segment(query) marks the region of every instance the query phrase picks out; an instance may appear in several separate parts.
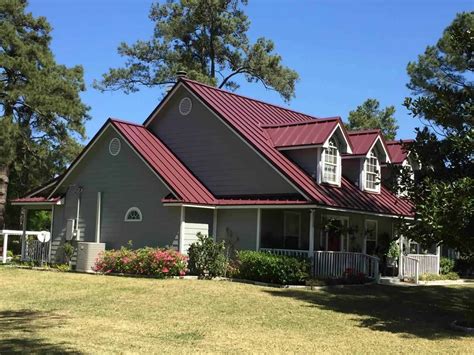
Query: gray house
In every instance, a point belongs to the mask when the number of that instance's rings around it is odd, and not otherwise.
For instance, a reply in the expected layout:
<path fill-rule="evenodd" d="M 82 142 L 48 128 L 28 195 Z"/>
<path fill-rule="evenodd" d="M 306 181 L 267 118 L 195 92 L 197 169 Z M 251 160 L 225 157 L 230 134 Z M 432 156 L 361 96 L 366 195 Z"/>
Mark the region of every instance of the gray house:
<path fill-rule="evenodd" d="M 36 208 L 51 209 L 53 213 L 50 252 L 52 260 L 62 260 L 61 245 L 68 239 L 79 246 L 79 251 L 87 244 L 91 248 L 118 248 L 131 240 L 134 247 L 151 246 L 170 246 L 185 253 L 199 231 L 225 241 L 235 249 L 267 250 L 275 253 L 293 255 L 341 255 L 368 259 L 370 255 L 375 255 L 381 244 L 393 239 L 395 225 L 400 217 L 412 218 L 412 205 L 380 184 L 382 168 L 392 160 L 385 140 L 379 131 L 347 132 L 339 117 L 317 118 L 212 87 L 181 77 L 177 83 L 142 125 L 109 119 L 63 175 L 22 198 L 12 201 L 26 210 Z"/>

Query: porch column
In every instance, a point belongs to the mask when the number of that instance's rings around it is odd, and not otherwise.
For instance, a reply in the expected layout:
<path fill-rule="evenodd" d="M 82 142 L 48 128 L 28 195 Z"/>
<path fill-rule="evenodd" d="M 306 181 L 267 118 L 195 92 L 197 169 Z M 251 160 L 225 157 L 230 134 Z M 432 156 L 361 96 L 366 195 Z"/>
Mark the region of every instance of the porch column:
<path fill-rule="evenodd" d="M 217 212 L 218 212 L 216 207 L 213 211 L 213 240 L 216 241 L 217 241 Z"/>
<path fill-rule="evenodd" d="M 314 241 L 315 234 L 315 230 L 314 226 L 315 222 L 315 211 L 316 210 L 312 209 L 310 211 L 310 217 L 309 236 L 309 251 L 308 249 L 309 257 L 311 258 L 313 257 L 314 249 L 314 245 L 315 239 Z"/>
<path fill-rule="evenodd" d="M 4 237 L 3 242 L 2 262 L 4 264 L 6 263 L 7 259 L 7 254 L 8 238 L 8 234 L 4 234 L 3 237 Z"/>
<path fill-rule="evenodd" d="M 260 248 L 261 227 L 261 210 L 259 207 L 257 210 L 257 222 L 256 239 L 256 250 L 258 251 Z"/>
<path fill-rule="evenodd" d="M 23 260 L 25 259 L 26 249 L 26 233 L 27 223 L 28 209 L 22 208 L 22 227 L 21 246 L 21 260 Z"/>
<path fill-rule="evenodd" d="M 441 246 L 438 245 L 436 249 L 437 261 L 437 268 L 436 268 L 438 276 L 440 273 L 440 262 L 441 250 Z"/>
<path fill-rule="evenodd" d="M 183 253 L 184 251 L 184 242 L 185 222 L 185 207 L 183 206 L 181 206 L 180 217 L 180 223 L 179 242 L 178 249 L 180 253 Z"/>
<path fill-rule="evenodd" d="M 399 278 L 403 278 L 403 246 L 404 240 L 403 235 L 400 235 L 399 240 L 400 253 L 398 267 L 398 274 Z"/>

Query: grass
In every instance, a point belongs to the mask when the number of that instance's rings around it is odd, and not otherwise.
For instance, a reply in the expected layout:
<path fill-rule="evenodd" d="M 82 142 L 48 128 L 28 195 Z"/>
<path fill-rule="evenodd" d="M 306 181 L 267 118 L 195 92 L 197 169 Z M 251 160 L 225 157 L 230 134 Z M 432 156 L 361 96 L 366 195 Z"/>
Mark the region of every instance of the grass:
<path fill-rule="evenodd" d="M 35 271 L 0 267 L 0 353 L 16 351 L 27 352 L 63 353 L 172 352 L 286 352 L 413 353 L 445 352 L 470 353 L 474 348 L 474 337 L 449 330 L 449 323 L 456 319 L 462 319 L 468 311 L 474 309 L 474 286 L 438 287 L 419 287 L 361 286 L 314 291 L 261 287 L 224 281 L 161 280 Z"/>

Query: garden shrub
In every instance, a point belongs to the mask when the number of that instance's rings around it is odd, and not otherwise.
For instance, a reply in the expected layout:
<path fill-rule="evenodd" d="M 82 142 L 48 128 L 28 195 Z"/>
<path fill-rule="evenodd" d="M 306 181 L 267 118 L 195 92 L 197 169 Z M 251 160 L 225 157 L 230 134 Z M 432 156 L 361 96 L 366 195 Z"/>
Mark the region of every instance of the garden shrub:
<path fill-rule="evenodd" d="M 458 273 L 465 276 L 469 276 L 474 275 L 474 256 L 464 256 L 459 259 L 458 258 L 455 262 L 454 270 Z"/>
<path fill-rule="evenodd" d="M 225 253 L 225 246 L 224 242 L 216 242 L 210 237 L 197 233 L 198 241 L 190 245 L 188 252 L 189 260 L 188 262 L 190 273 L 204 278 L 208 277 L 210 278 L 220 276 L 225 276 L 228 264 L 228 263 Z"/>
<path fill-rule="evenodd" d="M 94 271 L 102 273 L 117 273 L 143 275 L 153 276 L 162 278 L 172 276 L 184 276 L 187 270 L 187 256 L 184 255 L 174 250 L 147 247 L 134 250 L 124 247 L 118 250 L 108 250 L 101 253 L 95 262 Z"/>
<path fill-rule="evenodd" d="M 279 284 L 303 284 L 309 276 L 310 265 L 308 260 L 293 257 L 274 255 L 269 253 L 253 251 L 238 251 L 236 263 L 238 271 L 236 276 L 244 279 Z"/>
<path fill-rule="evenodd" d="M 443 274 L 447 274 L 453 272 L 455 263 L 454 260 L 444 257 L 443 256 L 440 260 L 440 273 Z"/>
<path fill-rule="evenodd" d="M 450 272 L 446 274 L 441 274 L 439 275 L 435 274 L 427 273 L 420 275 L 419 280 L 422 281 L 430 281 L 449 280 L 457 280 L 459 279 L 459 275 L 454 272 Z"/>

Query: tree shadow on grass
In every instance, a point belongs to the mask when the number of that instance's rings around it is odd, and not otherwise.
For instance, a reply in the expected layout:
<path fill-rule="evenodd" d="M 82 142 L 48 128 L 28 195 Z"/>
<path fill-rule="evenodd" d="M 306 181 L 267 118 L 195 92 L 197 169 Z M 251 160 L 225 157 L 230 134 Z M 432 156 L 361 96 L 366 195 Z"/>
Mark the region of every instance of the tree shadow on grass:
<path fill-rule="evenodd" d="M 46 340 L 40 335 L 54 332 L 64 318 L 48 312 L 33 311 L 29 310 L 19 310 L 17 311 L 4 311 L 0 312 L 0 353 L 49 353 L 47 354 L 80 353 L 65 343 L 53 343 Z"/>
<path fill-rule="evenodd" d="M 474 288 L 470 287 L 453 288 L 440 286 L 424 287 L 399 287 L 376 285 L 359 287 L 329 288 L 319 291 L 298 290 L 290 289 L 267 290 L 263 291 L 275 296 L 293 298 L 306 302 L 312 307 L 353 315 L 359 326 L 379 331 L 385 331 L 403 334 L 408 337 L 418 337 L 428 339 L 450 338 L 466 336 L 465 334 L 453 331 L 448 327 L 452 321 L 466 318 L 469 312 L 474 312 Z"/>

